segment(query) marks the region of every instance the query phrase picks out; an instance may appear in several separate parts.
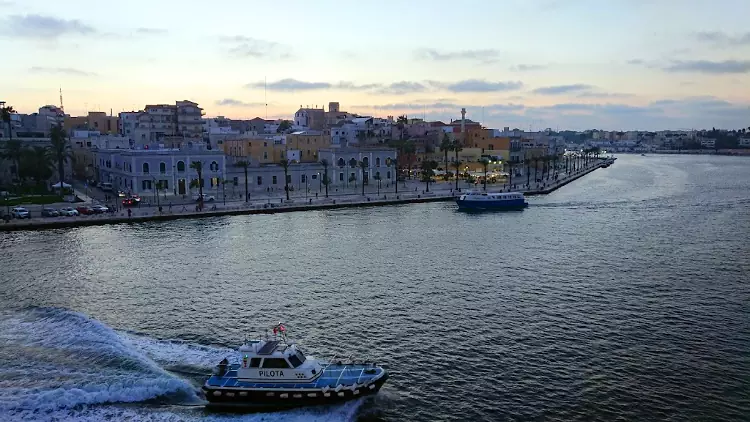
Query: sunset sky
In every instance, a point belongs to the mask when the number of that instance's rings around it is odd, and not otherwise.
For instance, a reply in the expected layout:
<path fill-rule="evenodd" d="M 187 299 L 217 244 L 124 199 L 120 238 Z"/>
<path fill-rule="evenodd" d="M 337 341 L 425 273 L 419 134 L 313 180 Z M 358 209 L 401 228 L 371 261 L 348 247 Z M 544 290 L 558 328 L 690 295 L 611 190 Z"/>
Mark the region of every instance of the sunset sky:
<path fill-rule="evenodd" d="M 750 0 L 588 0 L 402 1 L 382 0 L 377 2 L 216 0 L 212 1 L 0 0 L 0 62 L 4 71 L 0 83 L 0 97 L 21 112 L 33 112 L 43 104 L 59 104 L 58 88 L 62 87 L 66 112 L 76 116 L 92 111 L 140 110 L 144 105 L 186 99 L 198 102 L 209 116 L 222 115 L 235 118 L 266 117 L 277 117 L 290 118 L 300 105 L 327 105 L 329 101 L 340 101 L 342 110 L 379 116 L 404 114 L 431 119 L 460 118 L 460 107 L 467 107 L 469 117 L 491 127 L 644 130 L 705 128 L 738 128 L 750 126 Z M 268 97 L 264 100 L 264 78 Z"/>

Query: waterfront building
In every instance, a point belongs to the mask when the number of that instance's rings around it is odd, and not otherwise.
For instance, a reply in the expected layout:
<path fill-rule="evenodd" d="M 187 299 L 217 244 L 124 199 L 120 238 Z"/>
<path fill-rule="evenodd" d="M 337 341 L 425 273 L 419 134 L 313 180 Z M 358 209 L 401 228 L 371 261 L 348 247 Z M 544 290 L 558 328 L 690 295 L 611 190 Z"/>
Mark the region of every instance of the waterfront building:
<path fill-rule="evenodd" d="M 129 139 L 131 145 L 135 145 L 135 130 L 138 123 L 138 117 L 143 111 L 132 111 L 130 112 L 123 112 L 119 113 L 118 124 L 119 130 L 119 134 Z"/>
<path fill-rule="evenodd" d="M 191 195 L 198 191 L 190 188 L 191 181 L 198 180 L 197 171 L 190 167 L 192 162 L 202 162 L 202 183 L 205 188 L 215 187 L 226 173 L 225 158 L 223 151 L 207 149 L 204 144 L 198 144 L 185 144 L 177 148 L 163 148 L 156 145 L 147 145 L 142 148 L 130 149 L 95 149 L 94 154 L 94 167 L 98 182 L 111 182 L 116 189 L 142 194 L 155 193 L 156 182 L 161 182 L 163 189 L 176 195 Z"/>
<path fill-rule="evenodd" d="M 306 131 L 299 131 L 286 135 L 286 145 L 289 150 L 294 150 L 299 151 L 299 157 L 297 161 L 304 162 L 318 162 L 319 150 L 325 148 L 331 148 L 331 136 L 329 130 L 319 131 L 308 130 Z"/>
<path fill-rule="evenodd" d="M 380 178 L 384 183 L 395 180 L 394 167 L 390 164 L 398 158 L 396 149 L 389 148 L 367 147 L 361 148 L 344 147 L 340 148 L 320 149 L 320 160 L 325 160 L 330 164 L 329 171 L 329 177 L 331 181 L 331 186 L 348 186 L 354 182 L 361 183 L 368 183 L 372 179 Z M 366 169 L 363 175 L 359 162 L 365 163 Z"/>
<path fill-rule="evenodd" d="M 299 110 L 295 113 L 293 122 L 293 124 L 302 128 L 316 130 L 323 130 L 326 126 L 326 116 L 324 108 L 312 108 L 300 106 Z"/>
<path fill-rule="evenodd" d="M 134 144 L 143 146 L 156 143 L 160 143 L 172 147 L 178 147 L 184 142 L 194 142 L 201 141 L 203 137 L 203 124 L 202 117 L 204 113 L 197 103 L 185 100 L 178 101 L 173 105 L 167 104 L 147 105 L 142 112 L 138 115 L 134 133 Z"/>

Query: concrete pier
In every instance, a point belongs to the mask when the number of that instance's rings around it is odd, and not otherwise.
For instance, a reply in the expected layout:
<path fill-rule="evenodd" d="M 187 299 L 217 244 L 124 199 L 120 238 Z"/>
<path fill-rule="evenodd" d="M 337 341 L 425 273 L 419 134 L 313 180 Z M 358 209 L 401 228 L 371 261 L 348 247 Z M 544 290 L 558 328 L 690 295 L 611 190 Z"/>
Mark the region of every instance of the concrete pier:
<path fill-rule="evenodd" d="M 33 218 L 29 220 L 12 220 L 7 223 L 0 222 L 0 230 L 6 231 L 51 229 L 69 227 L 173 220 L 191 218 L 201 218 L 232 215 L 269 214 L 274 213 L 394 205 L 453 200 L 462 193 L 443 187 L 426 192 L 420 190 L 395 193 L 391 192 L 384 192 L 379 195 L 368 194 L 364 196 L 352 194 L 313 198 L 294 198 L 289 201 L 279 198 L 250 203 L 242 202 L 230 202 L 225 205 L 218 202 L 205 204 L 203 211 L 194 211 L 194 204 L 172 206 L 170 210 L 164 205 L 160 213 L 157 207 L 132 208 L 130 217 L 125 209 L 113 214 L 103 214 L 73 217 Z M 547 181 L 539 184 L 533 183 L 531 188 L 499 189 L 488 185 L 488 192 L 506 192 L 513 191 L 522 192 L 526 195 L 537 195 L 550 193 L 612 161 L 598 161 L 587 168 L 568 175 L 556 181 Z M 476 186 L 464 190 L 478 189 Z M 477 185 L 480 190 L 483 185 Z"/>

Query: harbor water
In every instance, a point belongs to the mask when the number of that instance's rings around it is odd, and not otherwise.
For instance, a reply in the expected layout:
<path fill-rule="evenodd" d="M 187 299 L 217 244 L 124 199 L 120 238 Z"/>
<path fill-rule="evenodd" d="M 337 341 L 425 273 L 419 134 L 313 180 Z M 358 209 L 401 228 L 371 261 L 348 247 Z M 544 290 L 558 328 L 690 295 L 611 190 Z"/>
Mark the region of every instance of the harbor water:
<path fill-rule="evenodd" d="M 596 420 L 747 421 L 750 413 L 750 160 L 739 156 L 622 156 L 610 168 L 597 170 L 551 194 L 529 198 L 529 209 L 505 213 L 460 213 L 452 202 L 200 219 L 0 234 L 0 420 L 261 421 L 308 421 Z M 338 405 L 269 413 L 218 413 L 205 410 L 198 389 L 214 365 L 246 338 L 281 320 L 307 353 L 323 359 L 332 355 L 366 357 L 389 368 L 391 377 L 378 396 Z"/>

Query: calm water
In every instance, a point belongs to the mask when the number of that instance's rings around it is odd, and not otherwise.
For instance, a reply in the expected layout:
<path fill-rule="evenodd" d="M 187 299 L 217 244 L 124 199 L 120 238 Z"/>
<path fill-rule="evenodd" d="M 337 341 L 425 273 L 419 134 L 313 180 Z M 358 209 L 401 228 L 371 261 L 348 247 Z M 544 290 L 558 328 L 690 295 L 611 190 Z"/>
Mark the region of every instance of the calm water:
<path fill-rule="evenodd" d="M 530 198 L 531 207 L 519 213 L 462 214 L 450 203 L 221 218 L 24 233 L 0 234 L 0 420 L 210 420 L 214 421 L 337 420 L 437 421 L 454 420 L 750 420 L 750 159 L 697 156 L 622 156 L 612 168 L 599 170 L 546 197 Z M 195 392 L 209 369 L 245 336 L 279 320 L 287 322 L 295 338 L 317 356 L 365 354 L 390 367 L 393 375 L 378 397 L 337 406 L 268 414 L 230 415 L 205 412 Z"/>

